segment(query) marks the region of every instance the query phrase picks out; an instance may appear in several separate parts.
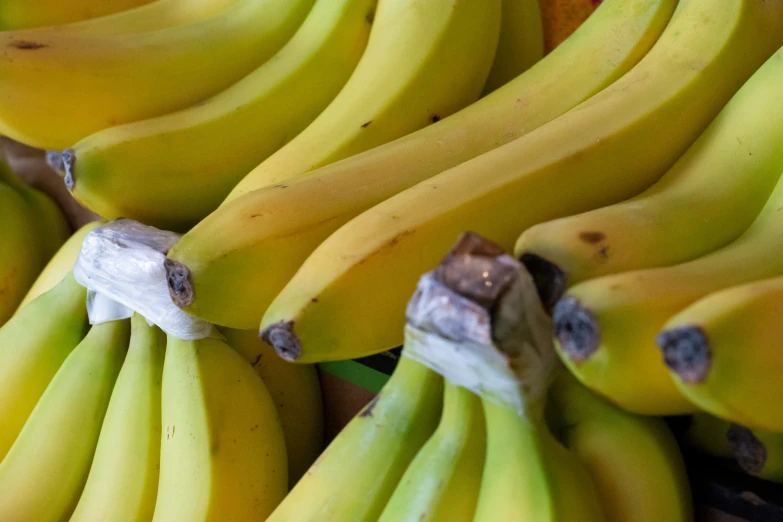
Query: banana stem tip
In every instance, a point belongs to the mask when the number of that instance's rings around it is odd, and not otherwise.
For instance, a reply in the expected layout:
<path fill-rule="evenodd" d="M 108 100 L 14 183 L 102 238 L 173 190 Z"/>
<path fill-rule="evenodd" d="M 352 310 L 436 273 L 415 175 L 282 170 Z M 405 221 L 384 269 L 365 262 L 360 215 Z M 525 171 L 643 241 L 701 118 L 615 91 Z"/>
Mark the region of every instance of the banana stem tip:
<path fill-rule="evenodd" d="M 55 169 L 65 172 L 64 180 L 65 184 L 69 191 L 72 191 L 75 185 L 75 177 L 74 169 L 76 161 L 75 151 L 69 148 L 61 152 L 59 156 L 59 169 Z M 58 158 L 52 156 L 52 161 L 57 165 Z M 47 154 L 47 161 L 49 161 L 49 154 Z"/>
<path fill-rule="evenodd" d="M 167 258 L 164 261 L 164 265 L 169 292 L 172 300 L 178 307 L 183 308 L 188 306 L 194 301 L 194 294 L 192 285 L 190 281 L 190 273 L 188 268 L 183 264 Z"/>
<path fill-rule="evenodd" d="M 660 332 L 656 337 L 655 341 L 662 351 L 664 363 L 685 382 L 689 384 L 701 383 L 707 377 L 711 361 L 711 352 L 708 340 L 702 329 L 697 326 L 683 326 Z"/>
<path fill-rule="evenodd" d="M 591 311 L 585 307 L 576 299 L 571 296 L 558 301 L 554 309 L 553 319 L 554 323 L 554 334 L 560 345 L 562 351 L 572 360 L 577 363 L 582 362 L 590 358 L 600 345 L 600 330 L 597 322 Z"/>
<path fill-rule="evenodd" d="M 272 346 L 277 354 L 286 361 L 295 361 L 300 358 L 302 350 L 300 342 L 294 331 L 294 326 L 293 321 L 281 321 L 281 322 L 273 324 L 260 332 L 260 336 L 263 341 Z"/>
<path fill-rule="evenodd" d="M 763 469 L 767 459 L 767 453 L 765 445 L 757 438 L 749 428 L 742 426 L 733 424 L 727 432 L 726 436 L 734 457 L 738 465 L 745 471 L 750 474 L 759 474 Z"/>

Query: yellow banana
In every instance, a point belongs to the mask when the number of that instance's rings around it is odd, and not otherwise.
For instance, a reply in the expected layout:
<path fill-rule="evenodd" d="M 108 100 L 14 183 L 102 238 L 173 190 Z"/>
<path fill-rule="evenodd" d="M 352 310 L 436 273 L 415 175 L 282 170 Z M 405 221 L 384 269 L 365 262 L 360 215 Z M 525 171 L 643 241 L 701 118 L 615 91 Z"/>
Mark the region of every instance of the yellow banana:
<path fill-rule="evenodd" d="M 679 263 L 705 254 L 737 238 L 755 219 L 783 170 L 783 121 L 768 117 L 770 113 L 783 112 L 783 99 L 780 95 L 780 86 L 783 82 L 783 48 L 770 58 L 737 93 L 689 150 L 656 184 L 638 196 L 624 202 L 592 211 L 534 226 L 524 232 L 517 242 L 515 250 L 540 282 L 540 288 L 549 302 L 554 302 L 565 289 L 565 280 L 571 284 L 607 274 Z"/>
<path fill-rule="evenodd" d="M 783 224 L 783 213 L 777 211 L 783 206 L 783 179 L 781 179 L 757 219 L 746 232 L 733 242 L 703 257 L 674 266 L 621 273 L 591 280 L 572 287 L 554 308 L 555 330 L 562 359 L 582 382 L 629 411 L 645 414 L 668 414 L 692 412 L 696 409 L 675 384 L 667 366 L 684 381 L 697 382 L 708 374 L 703 343 L 670 329 L 656 336 L 668 319 L 704 296 L 727 287 L 783 274 L 783 237 L 779 232 Z M 755 373 L 751 378 L 754 384 L 761 378 Z M 664 355 L 656 347 L 656 339 Z"/>
<path fill-rule="evenodd" d="M 72 195 L 84 205 L 107 219 L 125 217 L 170 230 L 187 230 L 217 207 L 239 180 L 307 126 L 335 97 L 352 73 L 366 46 L 376 0 L 317 0 L 308 17 L 290 41 L 268 61 L 244 78 L 221 93 L 193 107 L 152 119 L 110 128 L 89 136 L 66 151 L 72 159 L 68 173 Z"/>
<path fill-rule="evenodd" d="M 162 405 L 162 426 L 159 485 L 153 521 L 158 522 L 200 522 L 204 521 L 239 522 L 265 519 L 287 493 L 286 455 L 282 429 L 270 395 L 262 381 L 245 360 L 221 340 L 211 338 L 185 342 L 169 335 L 163 372 Z"/>
<path fill-rule="evenodd" d="M 314 0 L 241 0 L 231 7 L 204 21 L 162 30 L 111 37 L 89 37 L 49 35 L 23 40 L 13 33 L 0 33 L 0 45 L 5 57 L 0 63 L 0 133 L 26 144 L 43 148 L 62 149 L 99 130 L 130 121 L 145 119 L 192 105 L 231 85 L 272 56 L 294 33 L 312 5 Z M 59 125 L 51 125 L 52 114 L 57 114 Z"/>
<path fill-rule="evenodd" d="M 439 375 L 410 359 L 402 358 L 390 379 L 378 395 L 342 430 L 269 518 L 266 522 L 376 522 L 405 469 L 434 430 L 441 410 L 442 380 Z"/>
<path fill-rule="evenodd" d="M 643 57 L 662 32 L 677 3 L 673 0 L 607 0 L 573 36 L 531 69 L 500 89 L 444 120 L 382 146 L 322 168 L 279 185 L 258 190 L 223 205 L 182 238 L 168 257 L 189 269 L 189 280 L 178 280 L 195 298 L 186 311 L 215 323 L 248 329 L 257 327 L 263 311 L 317 245 L 348 220 L 390 196 L 429 177 L 509 141 L 553 119 L 613 82 Z"/>
<path fill-rule="evenodd" d="M 93 326 L 85 338 L 68 357 L 47 388 L 12 447 L 0 465 L 0 520 L 19 522 L 56 522 L 67 520 L 75 507 L 86 481 L 110 396 L 128 347 L 129 323 L 125 320 Z"/>
<path fill-rule="evenodd" d="M 377 522 L 472 522 L 476 506 L 486 448 L 486 441 L 482 406 L 479 399 L 467 389 L 447 383 L 444 388 L 443 413 L 435 432 L 418 452 L 400 480 Z"/>
<path fill-rule="evenodd" d="M 86 290 L 69 274 L 59 284 L 24 307 L 0 329 L 0 395 L 3 399 L 0 403 L 0 461 L 5 456 L 58 369 L 71 352 L 82 340 L 87 330 Z"/>
<path fill-rule="evenodd" d="M 0 31 L 4 31 L 43 26 L 50 26 L 94 18 L 133 8 L 150 2 L 152 0 L 82 0 L 66 2 L 60 2 L 48 0 L 5 0 L 0 6 Z"/>
<path fill-rule="evenodd" d="M 478 98 L 490 68 L 499 37 L 501 0 L 380 0 L 366 51 L 346 84 L 329 106 L 300 134 L 245 176 L 228 196 L 227 201 L 259 188 L 272 185 L 403 136 L 450 115 Z"/>
<path fill-rule="evenodd" d="M 166 341 L 165 334 L 155 326 L 149 326 L 143 317 L 137 314 L 131 319 L 130 346 L 111 395 L 87 481 L 70 522 L 147 522 L 151 520 L 155 508 L 160 460 L 161 432 L 161 383 Z"/>
<path fill-rule="evenodd" d="M 704 454 L 724 459 L 729 459 L 733 457 L 731 445 L 730 447 L 727 436 L 728 431 L 731 426 L 730 422 L 724 420 L 702 412 L 697 412 L 691 417 L 690 424 L 684 436 L 684 440 L 687 445 Z"/>
<path fill-rule="evenodd" d="M 282 337 L 278 352 L 297 353 L 301 363 L 348 358 L 379 352 L 399 344 L 402 315 L 398 313 L 420 274 L 433 265 L 460 232 L 473 229 L 510 249 L 521 231 L 533 224 L 613 203 L 641 192 L 667 170 L 691 144 L 747 78 L 783 44 L 783 3 L 760 3 L 754 0 L 692 0 L 680 3 L 669 25 L 651 51 L 624 77 L 564 115 L 522 137 L 431 178 L 391 198 L 345 224 L 314 251 L 264 314 L 261 327 L 287 325 L 290 334 Z"/>
<path fill-rule="evenodd" d="M 659 335 L 658 341 L 663 351 L 665 361 L 672 372 L 677 389 L 697 407 L 714 415 L 740 424 L 783 432 L 783 416 L 775 402 L 783 391 L 779 377 L 783 367 L 783 335 L 783 328 L 777 318 L 783 304 L 783 276 L 727 289 L 709 295 L 670 318 Z M 755 269 L 749 270 L 743 265 L 734 264 L 733 268 L 741 273 L 740 278 L 754 279 Z M 747 257 L 746 262 L 764 265 L 768 263 L 763 257 L 757 260 Z M 773 263 L 770 270 L 783 274 L 783 268 Z M 719 281 L 719 286 L 731 286 L 731 280 Z M 751 249 L 747 256 L 754 255 Z"/>
<path fill-rule="evenodd" d="M 733 456 L 740 467 L 749 474 L 766 480 L 783 483 L 783 434 L 761 429 L 752 429 L 734 424 L 728 429 L 727 437 Z"/>
<path fill-rule="evenodd" d="M 289 486 L 293 487 L 313 463 L 323 450 L 324 432 L 323 406 L 319 378 L 315 366 L 288 363 L 276 355 L 273 349 L 259 338 L 256 330 L 237 330 L 225 328 L 220 330 L 229 345 L 237 351 L 251 364 L 263 381 L 269 391 L 278 413 L 285 440 L 288 459 L 288 474 Z"/>
<path fill-rule="evenodd" d="M 489 93 L 504 85 L 532 66 L 544 56 L 544 32 L 540 8 L 538 0 L 502 0 L 501 28 L 498 45 L 493 64 L 484 87 L 484 94 Z"/>
<path fill-rule="evenodd" d="M 630 414 L 610 404 L 581 385 L 567 372 L 561 372 L 550 391 L 551 418 L 555 419 L 555 433 L 568 449 L 576 454 L 595 483 L 607 520 L 614 522 L 645 522 L 649 521 L 690 522 L 694 516 L 689 485 L 684 463 L 676 441 L 663 419 Z"/>
<path fill-rule="evenodd" d="M 84 238 L 90 231 L 104 223 L 101 221 L 94 221 L 83 226 L 67 239 L 57 252 L 50 260 L 40 273 L 20 304 L 18 310 L 22 309 L 25 305 L 44 293 L 48 291 L 62 281 L 71 271 L 78 258 Z"/>

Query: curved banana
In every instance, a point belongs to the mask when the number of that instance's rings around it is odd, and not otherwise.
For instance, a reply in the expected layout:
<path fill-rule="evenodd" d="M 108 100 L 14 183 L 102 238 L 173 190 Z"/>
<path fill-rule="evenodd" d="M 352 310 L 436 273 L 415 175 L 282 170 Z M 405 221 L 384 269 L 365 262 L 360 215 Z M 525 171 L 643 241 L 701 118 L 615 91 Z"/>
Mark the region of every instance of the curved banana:
<path fill-rule="evenodd" d="M 692 143 L 747 78 L 783 44 L 783 2 L 689 0 L 681 3 L 654 48 L 624 77 L 569 112 L 521 138 L 448 170 L 388 199 L 344 225 L 314 251 L 268 309 L 260 326 L 289 325 L 290 335 L 280 337 L 279 352 L 298 352 L 301 363 L 349 358 L 380 352 L 400 344 L 401 308 L 420 274 L 433 265 L 454 239 L 465 230 L 474 230 L 510 249 L 521 231 L 536 223 L 610 204 L 641 192 L 667 170 Z"/>
<path fill-rule="evenodd" d="M 502 0 L 501 29 L 497 49 L 492 67 L 484 87 L 484 94 L 487 94 L 506 84 L 539 61 L 544 55 L 544 32 L 540 8 L 538 0 Z"/>
<path fill-rule="evenodd" d="M 323 406 L 319 378 L 315 366 L 290 363 L 277 356 L 272 348 L 260 339 L 256 330 L 238 330 L 221 328 L 220 332 L 226 338 L 226 342 L 237 351 L 251 364 L 266 386 L 276 407 L 285 439 L 288 461 L 288 475 L 289 487 L 293 487 L 313 463 L 323 450 L 324 440 L 324 429 Z"/>
<path fill-rule="evenodd" d="M 559 342 L 560 355 L 566 364 L 583 383 L 629 411 L 645 414 L 668 414 L 692 412 L 696 409 L 675 384 L 668 368 L 683 381 L 697 382 L 706 376 L 705 350 L 689 351 L 706 345 L 674 329 L 657 334 L 670 318 L 704 296 L 727 287 L 783 274 L 783 215 L 778 209 L 783 207 L 783 179 L 781 179 L 757 219 L 745 233 L 732 243 L 703 257 L 674 266 L 621 273 L 591 280 L 572 287 L 554 308 L 555 334 Z M 751 379 L 755 382 L 760 378 L 755 374 Z"/>
<path fill-rule="evenodd" d="M 0 520 L 15 521 L 56 522 L 67 520 L 76 505 L 88 475 L 102 423 L 117 375 L 120 371 L 128 347 L 129 321 L 123 320 L 93 326 L 82 342 L 73 350 L 46 389 L 14 444 L 0 465 Z"/>
<path fill-rule="evenodd" d="M 20 38 L 13 33 L 0 33 L 0 45 L 5 57 L 0 63 L 0 133 L 29 145 L 51 149 L 62 149 L 97 131 L 123 123 L 148 118 L 190 106 L 230 86 L 272 56 L 294 33 L 312 5 L 314 0 L 241 0 L 231 7 L 202 22 L 156 31 L 110 37 L 90 37 L 47 35 L 33 40 Z M 59 124 L 51 125 L 51 115 L 57 115 Z"/>
<path fill-rule="evenodd" d="M 411 360 L 403 357 L 389 380 L 381 391 L 338 435 L 267 520 L 273 522 L 376 522 L 407 466 L 435 429 L 441 409 L 442 380 L 438 374 Z"/>
<path fill-rule="evenodd" d="M 761 429 L 752 429 L 734 424 L 729 428 L 726 436 L 732 451 L 733 456 L 740 467 L 749 474 L 767 480 L 783 483 L 783 434 Z"/>
<path fill-rule="evenodd" d="M 185 342 L 169 335 L 163 371 L 160 476 L 153 521 L 158 522 L 239 522 L 265 519 L 284 497 L 287 491 L 286 452 L 282 429 L 270 395 L 260 378 L 242 357 L 221 340 L 211 338 Z"/>
<path fill-rule="evenodd" d="M 85 206 L 107 219 L 125 217 L 170 230 L 187 230 L 215 209 L 242 177 L 304 129 L 334 98 L 348 79 L 362 56 L 370 31 L 376 0 L 318 0 L 303 24 L 289 42 L 267 62 L 226 90 L 195 106 L 152 119 L 114 127 L 92 134 L 68 150 L 73 162 L 69 171 L 72 195 Z"/>
<path fill-rule="evenodd" d="M 684 439 L 685 443 L 699 452 L 704 454 L 723 459 L 728 459 L 733 458 L 732 449 L 728 442 L 727 433 L 732 424 L 727 421 L 702 412 L 698 412 L 691 416 L 690 424 L 685 434 Z"/>
<path fill-rule="evenodd" d="M 185 235 L 169 254 L 169 259 L 187 267 L 190 277 L 182 284 L 191 286 L 195 298 L 186 308 L 188 312 L 215 323 L 243 328 L 257 328 L 260 317 L 269 304 L 316 246 L 349 219 L 400 191 L 511 140 L 551 120 L 612 83 L 641 59 L 660 35 L 677 3 L 673 0 L 605 0 L 593 16 L 573 34 L 571 38 L 517 79 L 448 118 L 394 141 L 288 181 L 283 184 L 255 191 L 224 205 Z"/>
<path fill-rule="evenodd" d="M 663 419 L 630 414 L 610 404 L 581 385 L 565 370 L 558 377 L 549 393 L 551 416 L 555 421 L 554 433 L 569 450 L 577 455 L 594 482 L 608 521 L 617 522 L 645 522 L 650 521 L 691 522 L 694 518 L 691 494 L 684 462 L 676 441 Z"/>
<path fill-rule="evenodd" d="M 540 283 L 540 288 L 553 303 L 565 289 L 564 280 L 571 284 L 607 274 L 679 263 L 705 254 L 735 239 L 750 226 L 767 199 L 783 169 L 783 121 L 768 116 L 772 112 L 783 112 L 783 99 L 780 95 L 780 86 L 783 82 L 783 48 L 770 58 L 736 94 L 694 144 L 656 184 L 641 194 L 627 201 L 581 214 L 533 226 L 522 234 L 515 247 L 516 256 L 521 256 Z"/>
<path fill-rule="evenodd" d="M 783 368 L 783 326 L 777 318 L 783 304 L 783 277 L 771 279 L 726 289 L 709 295 L 670 318 L 659 335 L 660 344 L 678 390 L 694 405 L 714 415 L 740 424 L 783 432 L 783 415 L 775 402 L 783 391 L 779 376 Z M 756 269 L 749 270 L 743 265 L 726 265 L 722 270 L 734 269 L 741 272 L 740 278 L 754 279 Z M 771 270 L 783 275 L 783 267 L 773 263 Z M 751 263 L 763 265 L 768 263 L 764 257 Z M 720 286 L 731 286 L 731 280 L 720 281 Z M 749 250 L 747 255 L 752 257 L 753 251 Z"/>
<path fill-rule="evenodd" d="M 149 522 L 155 509 L 160 461 L 161 433 L 161 388 L 166 339 L 165 334 L 157 327 L 148 325 L 143 317 L 137 314 L 131 318 L 130 346 L 111 395 L 87 481 L 70 522 L 94 522 L 102 520 L 116 522 Z"/>
<path fill-rule="evenodd" d="M 337 96 L 306 129 L 244 177 L 229 194 L 227 202 L 253 190 L 274 184 L 383 144 L 438 121 L 475 101 L 479 96 L 492 62 L 500 31 L 501 0 L 405 0 L 387 1 L 381 0 L 374 15 L 373 27 L 366 50 L 353 73 Z"/>
<path fill-rule="evenodd" d="M 444 388 L 443 411 L 440 422 L 435 431 L 416 455 L 401 478 L 377 522 L 472 522 L 477 501 L 486 449 L 486 439 L 482 406 L 479 398 L 467 389 L 447 383 Z"/>
<path fill-rule="evenodd" d="M 24 306 L 60 283 L 71 271 L 78 258 L 84 238 L 90 231 L 104 223 L 101 221 L 95 221 L 86 224 L 69 237 L 40 273 L 20 304 L 17 310 L 21 310 Z"/>
<path fill-rule="evenodd" d="M 60 25 L 81 20 L 90 19 L 133 8 L 150 2 L 152 0 L 82 0 L 66 2 L 60 2 L 48 0 L 5 0 L 0 6 L 0 31 L 4 31 L 35 27 Z"/>
<path fill-rule="evenodd" d="M 5 456 L 50 382 L 73 349 L 81 342 L 87 331 L 86 289 L 77 283 L 69 273 L 59 284 L 24 307 L 0 329 L 0 395 L 3 399 L 0 403 L 0 461 Z"/>

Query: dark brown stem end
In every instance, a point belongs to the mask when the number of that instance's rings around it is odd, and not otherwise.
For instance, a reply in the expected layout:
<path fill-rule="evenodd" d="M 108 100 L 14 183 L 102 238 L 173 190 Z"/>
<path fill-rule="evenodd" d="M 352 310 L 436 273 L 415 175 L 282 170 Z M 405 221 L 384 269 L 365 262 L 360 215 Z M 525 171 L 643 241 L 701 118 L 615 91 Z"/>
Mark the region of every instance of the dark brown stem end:
<path fill-rule="evenodd" d="M 567 286 L 567 275 L 560 267 L 544 258 L 532 253 L 525 253 L 519 259 L 524 265 L 532 277 L 542 303 L 546 310 L 551 310 L 564 293 Z"/>
<path fill-rule="evenodd" d="M 684 326 L 662 331 L 657 335 L 655 340 L 662 352 L 664 363 L 686 383 L 693 384 L 703 382 L 708 374 L 711 361 L 711 352 L 708 340 L 702 329 L 697 326 Z"/>
<path fill-rule="evenodd" d="M 765 446 L 753 433 L 749 428 L 739 425 L 733 424 L 727 432 L 727 439 L 732 451 L 733 456 L 740 467 L 749 474 L 757 474 L 761 472 L 766 464 L 767 456 L 767 451 Z"/>
<path fill-rule="evenodd" d="M 295 361 L 300 358 L 302 351 L 300 342 L 294 331 L 294 325 L 293 321 L 281 321 L 270 326 L 260 332 L 260 336 L 263 341 L 272 346 L 280 357 L 288 361 Z"/>
<path fill-rule="evenodd" d="M 555 306 L 553 315 L 554 325 L 554 334 L 558 341 L 563 352 L 572 360 L 577 363 L 585 362 L 600 346 L 600 330 L 594 315 L 576 299 L 571 296 L 558 301 Z"/>
<path fill-rule="evenodd" d="M 164 261 L 169 291 L 172 300 L 178 307 L 183 308 L 188 306 L 194 301 L 194 294 L 192 285 L 190 281 L 190 271 L 185 265 L 167 258 Z"/>

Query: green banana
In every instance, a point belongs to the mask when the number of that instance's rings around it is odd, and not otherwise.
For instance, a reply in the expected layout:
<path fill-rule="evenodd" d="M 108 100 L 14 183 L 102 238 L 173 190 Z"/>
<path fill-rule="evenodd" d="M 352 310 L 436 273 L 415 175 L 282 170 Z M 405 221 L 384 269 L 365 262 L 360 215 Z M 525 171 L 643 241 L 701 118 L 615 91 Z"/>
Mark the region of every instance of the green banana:
<path fill-rule="evenodd" d="M 400 191 L 518 137 L 546 123 L 603 89 L 635 65 L 650 49 L 667 24 L 676 4 L 676 0 L 607 0 L 567 41 L 514 81 L 455 114 L 407 136 L 281 184 L 256 191 L 223 205 L 186 235 L 172 248 L 168 259 L 188 268 L 189 279 L 174 278 L 173 292 L 189 287 L 193 300 L 177 299 L 188 312 L 217 324 L 247 329 L 257 328 L 263 311 L 316 246 L 351 218 Z"/>
<path fill-rule="evenodd" d="M 380 392 L 339 434 L 267 520 L 273 522 L 376 522 L 409 463 L 435 429 L 441 409 L 442 383 L 440 376 L 418 363 L 403 357 L 389 380 Z"/>
<path fill-rule="evenodd" d="M 160 461 L 161 423 L 161 388 L 166 339 L 162 331 L 154 326 L 149 326 L 143 317 L 137 314 L 131 318 L 131 333 L 129 349 L 111 395 L 87 481 L 70 522 L 94 522 L 102 520 L 116 522 L 149 522 L 155 509 Z"/>
<path fill-rule="evenodd" d="M 731 445 L 730 447 L 727 436 L 728 431 L 731 426 L 730 422 L 724 420 L 702 412 L 698 412 L 691 416 L 690 424 L 684 436 L 684 440 L 685 444 L 699 452 L 707 455 L 724 459 L 729 459 L 733 457 Z"/>
<path fill-rule="evenodd" d="M 51 381 L 73 349 L 81 342 L 87 331 L 86 289 L 77 283 L 70 273 L 62 282 L 24 307 L 0 329 L 0 395 L 3 399 L 0 403 L 0 461 L 6 455 Z"/>
<path fill-rule="evenodd" d="M 48 386 L 18 437 L 0 465 L 0 521 L 57 522 L 68 519 L 76 505 L 88 475 L 102 423 L 117 375 L 120 371 L 128 347 L 129 327 L 128 320 L 94 325 L 85 338 L 70 354 Z"/>
<path fill-rule="evenodd" d="M 444 388 L 443 411 L 440 422 L 434 433 L 418 452 L 400 480 L 377 522 L 471 522 L 475 511 L 486 449 L 486 440 L 482 407 L 479 399 L 467 389 L 447 383 Z"/>
<path fill-rule="evenodd" d="M 153 522 L 240 522 L 265 519 L 285 495 L 288 486 L 285 444 L 277 412 L 268 391 L 259 377 L 242 357 L 221 340 L 213 338 L 185 341 L 169 336 L 163 370 L 162 403 L 162 429 L 160 453 L 160 476 Z"/>

